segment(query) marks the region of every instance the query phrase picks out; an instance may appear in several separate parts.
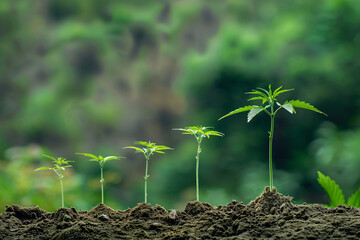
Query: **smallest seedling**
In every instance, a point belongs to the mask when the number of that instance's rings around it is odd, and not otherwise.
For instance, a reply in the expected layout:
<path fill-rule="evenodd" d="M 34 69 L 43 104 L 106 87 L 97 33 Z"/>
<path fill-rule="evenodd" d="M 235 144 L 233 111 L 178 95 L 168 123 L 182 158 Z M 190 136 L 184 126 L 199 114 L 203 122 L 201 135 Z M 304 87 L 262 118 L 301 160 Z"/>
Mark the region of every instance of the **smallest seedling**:
<path fill-rule="evenodd" d="M 64 198 L 63 181 L 63 176 L 61 171 L 65 171 L 65 168 L 73 166 L 69 165 L 69 162 L 73 162 L 75 161 L 70 161 L 65 158 L 60 157 L 56 158 L 51 156 L 46 155 L 42 155 L 54 161 L 54 166 L 53 168 L 47 167 L 41 167 L 34 170 L 34 171 L 45 170 L 52 170 L 59 176 L 61 187 L 62 204 L 62 208 L 64 208 Z"/>
<path fill-rule="evenodd" d="M 104 204 L 104 187 L 103 168 L 106 162 L 112 160 L 120 159 L 125 157 L 113 156 L 109 156 L 105 157 L 98 155 L 100 156 L 96 156 L 92 154 L 88 153 L 76 153 L 91 158 L 89 161 L 95 161 L 99 163 L 101 172 L 101 177 L 100 181 L 101 185 L 101 199 L 102 199 L 101 203 Z"/>
<path fill-rule="evenodd" d="M 194 126 L 190 126 L 192 127 L 178 128 L 172 129 L 182 131 L 184 135 L 185 134 L 193 135 L 196 139 L 198 143 L 197 153 L 196 158 L 196 200 L 199 201 L 199 156 L 201 152 L 201 143 L 204 137 L 210 138 L 210 136 L 220 136 L 220 137 L 224 136 L 224 134 L 220 132 L 212 130 L 211 131 L 212 127 Z"/>

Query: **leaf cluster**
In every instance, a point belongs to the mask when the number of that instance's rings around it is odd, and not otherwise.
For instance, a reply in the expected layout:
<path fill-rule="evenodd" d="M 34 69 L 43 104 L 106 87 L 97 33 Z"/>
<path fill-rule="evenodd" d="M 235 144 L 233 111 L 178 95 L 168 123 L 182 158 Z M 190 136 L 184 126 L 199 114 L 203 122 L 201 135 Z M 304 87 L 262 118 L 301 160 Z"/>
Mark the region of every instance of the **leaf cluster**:
<path fill-rule="evenodd" d="M 326 176 L 319 171 L 318 172 L 317 171 L 318 175 L 317 181 L 326 192 L 328 196 L 330 204 L 329 208 L 330 207 L 335 207 L 339 205 L 343 205 L 352 206 L 358 208 L 360 205 L 360 186 L 358 189 L 355 193 L 351 195 L 346 204 L 345 197 L 342 190 L 338 184 L 328 176 Z"/>
<path fill-rule="evenodd" d="M 104 157 L 100 155 L 98 156 L 88 153 L 75 153 L 77 154 L 85 156 L 90 158 L 89 161 L 95 161 L 99 163 L 101 167 L 103 167 L 105 163 L 111 160 L 115 160 L 120 159 L 125 157 L 114 156 L 110 156 Z"/>
<path fill-rule="evenodd" d="M 43 155 L 43 156 L 48 158 L 52 160 L 53 160 L 54 166 L 53 168 L 47 167 L 41 167 L 34 170 L 34 171 L 45 170 L 65 170 L 65 168 L 71 167 L 73 166 L 69 165 L 70 162 L 74 162 L 75 161 L 66 160 L 66 158 L 59 157 L 57 158 L 47 155 Z"/>
<path fill-rule="evenodd" d="M 248 111 L 247 122 L 249 122 L 258 114 L 263 111 L 270 116 L 275 116 L 277 112 L 281 109 L 285 109 L 287 111 L 292 114 L 296 113 L 295 108 L 300 108 L 309 110 L 314 111 L 318 113 L 327 115 L 310 104 L 303 101 L 297 100 L 288 100 L 282 104 L 278 102 L 277 98 L 280 94 L 294 90 L 294 89 L 282 89 L 282 85 L 273 92 L 271 88 L 271 85 L 269 85 L 269 91 L 262 88 L 258 88 L 247 93 L 246 94 L 256 95 L 248 99 L 248 101 L 253 101 L 260 100 L 262 105 L 250 105 L 238 108 L 231 112 L 219 118 L 219 120 L 238 113 Z M 267 109 L 274 107 L 274 103 L 276 103 L 278 107 L 274 112 Z"/>
<path fill-rule="evenodd" d="M 173 149 L 164 145 L 156 145 L 156 143 L 141 141 L 137 141 L 133 143 L 136 145 L 139 145 L 139 147 L 133 146 L 129 146 L 124 148 L 127 149 L 135 149 L 136 151 L 136 153 L 143 153 L 144 155 L 147 159 L 154 153 L 158 153 L 163 154 L 165 153 L 164 150 L 173 150 Z"/>
<path fill-rule="evenodd" d="M 187 134 L 194 135 L 198 142 L 200 143 L 204 137 L 210 138 L 210 136 L 220 136 L 220 137 L 224 136 L 224 134 L 220 132 L 212 130 L 211 131 L 212 127 L 204 127 L 200 125 L 201 126 L 193 126 L 182 128 L 176 128 L 172 130 L 178 130 L 183 132 L 183 134 Z"/>

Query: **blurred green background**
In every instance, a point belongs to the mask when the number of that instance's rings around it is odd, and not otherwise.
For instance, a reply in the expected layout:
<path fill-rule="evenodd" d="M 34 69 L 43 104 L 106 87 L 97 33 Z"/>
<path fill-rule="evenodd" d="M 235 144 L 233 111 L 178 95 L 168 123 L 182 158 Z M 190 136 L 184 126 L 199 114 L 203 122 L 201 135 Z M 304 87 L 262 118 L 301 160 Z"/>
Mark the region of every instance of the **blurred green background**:
<path fill-rule="evenodd" d="M 274 142 L 274 184 L 281 193 L 293 196 L 296 202 L 327 203 L 327 197 L 316 181 L 317 169 L 337 180 L 347 197 L 360 186 L 360 60 L 360 5 L 358 0 L 341 0 L 315 1 L 310 0 L 250 1 L 229 0 L 219 1 L 174 0 L 152 1 L 90 0 L 84 1 L 62 0 L 2 0 L 0 7 L 0 210 L 13 203 L 29 206 L 35 204 L 51 212 L 60 206 L 60 188 L 57 176 L 51 171 L 33 172 L 35 168 L 52 164 L 41 154 L 49 154 L 75 160 L 74 167 L 65 171 L 65 205 L 83 209 L 90 209 L 100 202 L 99 165 L 73 153 L 84 152 L 105 155 L 121 155 L 127 158 L 105 164 L 105 203 L 115 209 L 125 209 L 143 201 L 143 188 L 145 165 L 144 156 L 122 148 L 137 140 L 150 141 L 176 148 L 164 155 L 154 155 L 150 161 L 149 202 L 169 208 L 183 209 L 187 201 L 195 199 L 195 165 L 196 143 L 194 138 L 171 130 L 172 128 L 196 125 L 212 126 L 226 135 L 222 138 L 214 137 L 204 140 L 200 160 L 200 200 L 214 205 L 225 204 L 234 199 L 246 203 L 258 196 L 268 184 L 268 143 L 269 117 L 263 114 L 246 124 L 246 114 L 239 114 L 218 122 L 218 118 L 236 108 L 248 104 L 244 93 L 256 87 L 281 86 L 296 89 L 279 97 L 280 102 L 290 99 L 300 99 L 311 103 L 326 113 L 328 117 L 300 109 L 295 116 L 284 111 L 276 116 Z"/>

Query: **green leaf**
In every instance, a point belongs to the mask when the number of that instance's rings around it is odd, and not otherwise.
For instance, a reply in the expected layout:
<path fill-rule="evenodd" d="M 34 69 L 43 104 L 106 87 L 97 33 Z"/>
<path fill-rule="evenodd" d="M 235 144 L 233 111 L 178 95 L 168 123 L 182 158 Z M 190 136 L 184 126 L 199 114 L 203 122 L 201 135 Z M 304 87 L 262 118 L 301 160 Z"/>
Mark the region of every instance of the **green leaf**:
<path fill-rule="evenodd" d="M 51 156 L 43 154 L 43 156 L 48 158 L 56 162 L 57 160 L 57 159 Z"/>
<path fill-rule="evenodd" d="M 318 182 L 326 192 L 328 196 L 330 204 L 331 207 L 335 207 L 338 205 L 345 205 L 345 199 L 342 191 L 338 184 L 328 176 L 326 176 L 319 171 L 317 172 L 319 177 L 317 180 Z"/>
<path fill-rule="evenodd" d="M 104 160 L 106 162 L 111 160 L 115 160 L 123 158 L 124 157 L 112 156 L 107 156 L 109 157 L 105 157 Z"/>
<path fill-rule="evenodd" d="M 360 207 L 360 188 L 358 188 L 358 190 L 353 194 L 352 195 L 348 200 L 347 204 L 348 206 L 352 206 L 356 208 Z"/>
<path fill-rule="evenodd" d="M 327 115 L 310 104 L 303 101 L 297 100 L 289 100 L 291 101 L 286 101 L 284 104 L 284 105 L 289 103 L 290 104 L 294 107 L 297 108 L 301 108 L 313 111 L 318 113 L 323 114 L 326 116 L 327 116 Z M 295 111 L 294 109 L 294 113 L 296 113 Z"/>
<path fill-rule="evenodd" d="M 267 98 L 261 97 L 253 97 L 249 99 L 248 100 L 248 101 L 257 100 L 262 100 L 263 103 L 265 99 L 266 102 L 267 100 Z"/>
<path fill-rule="evenodd" d="M 295 112 L 293 106 L 289 103 L 283 104 L 283 105 L 277 102 L 276 102 L 278 106 L 282 107 L 283 108 L 292 114 Z"/>
<path fill-rule="evenodd" d="M 77 154 L 89 157 L 94 159 L 98 159 L 98 157 L 92 154 L 88 153 L 75 153 Z"/>
<path fill-rule="evenodd" d="M 248 105 L 250 106 L 245 106 L 237 109 L 225 115 L 218 119 L 219 120 L 220 120 L 229 116 L 242 112 L 248 111 L 254 108 L 256 108 L 259 106 Z"/>
<path fill-rule="evenodd" d="M 264 93 L 260 91 L 256 90 L 252 90 L 251 92 L 247 92 L 244 94 L 248 94 L 259 95 L 266 99 L 268 99 L 268 96 Z"/>
<path fill-rule="evenodd" d="M 51 168 L 49 167 L 41 167 L 36 169 L 33 171 L 46 170 L 51 170 Z"/>
<path fill-rule="evenodd" d="M 274 98 L 279 95 L 286 92 L 292 91 L 295 89 L 286 89 L 276 92 L 274 92 L 273 97 Z"/>
<path fill-rule="evenodd" d="M 225 135 L 223 133 L 216 131 L 210 130 L 212 131 L 207 131 L 206 134 L 208 137 L 211 136 L 218 136 L 222 137 Z"/>
<path fill-rule="evenodd" d="M 135 152 L 140 152 L 145 153 L 143 149 L 137 147 L 131 146 L 127 146 L 129 147 L 123 147 L 126 149 L 134 149 L 137 151 Z"/>
<path fill-rule="evenodd" d="M 247 120 L 247 122 L 249 122 L 259 113 L 265 109 L 259 108 L 255 108 L 251 109 L 248 113 Z"/>

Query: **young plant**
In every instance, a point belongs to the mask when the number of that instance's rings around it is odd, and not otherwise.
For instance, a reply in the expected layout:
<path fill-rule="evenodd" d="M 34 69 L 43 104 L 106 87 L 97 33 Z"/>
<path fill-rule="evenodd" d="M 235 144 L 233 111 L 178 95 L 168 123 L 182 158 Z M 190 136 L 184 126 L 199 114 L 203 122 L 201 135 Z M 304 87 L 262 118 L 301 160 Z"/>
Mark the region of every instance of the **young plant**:
<path fill-rule="evenodd" d="M 63 209 L 64 207 L 64 197 L 63 182 L 63 178 L 62 171 L 65 171 L 65 168 L 71 167 L 73 166 L 69 165 L 69 162 L 73 162 L 75 161 L 70 161 L 65 158 L 60 157 L 56 158 L 51 156 L 46 155 L 42 155 L 54 161 L 54 166 L 53 168 L 47 167 L 41 167 L 34 170 L 34 171 L 45 170 L 52 170 L 59 176 L 61 188 L 62 206 Z"/>
<path fill-rule="evenodd" d="M 360 205 L 360 188 L 353 194 L 348 199 L 347 203 L 345 202 L 345 198 L 343 193 L 342 190 L 337 183 L 328 176 L 326 176 L 319 171 L 318 172 L 317 171 L 318 175 L 317 181 L 326 192 L 328 196 L 330 204 L 331 205 L 326 207 L 335 207 L 339 205 L 343 205 L 352 206 L 358 208 Z"/>
<path fill-rule="evenodd" d="M 98 162 L 100 166 L 101 176 L 100 180 L 101 186 L 101 203 L 104 204 L 104 181 L 103 172 L 103 168 L 106 162 L 111 161 L 109 160 L 114 160 L 119 159 L 124 157 L 114 156 L 109 156 L 105 157 L 98 155 L 100 156 L 96 156 L 92 154 L 88 153 L 76 153 L 87 157 L 90 157 L 90 160 L 88 161 L 94 161 Z"/>
<path fill-rule="evenodd" d="M 289 100 L 281 104 L 277 101 L 278 95 L 287 92 L 294 90 L 295 89 L 286 89 L 282 90 L 282 85 L 274 91 L 271 90 L 271 85 L 269 85 L 269 89 L 268 91 L 262 88 L 256 88 L 259 90 L 253 90 L 246 94 L 256 95 L 247 101 L 260 100 L 262 105 L 250 105 L 239 108 L 221 117 L 219 120 L 238 113 L 243 112 L 249 111 L 247 117 L 247 122 L 250 122 L 255 116 L 261 112 L 264 112 L 270 116 L 271 121 L 269 135 L 269 168 L 270 188 L 271 192 L 273 188 L 273 179 L 272 156 L 272 149 L 274 134 L 274 121 L 275 117 L 279 110 L 284 109 L 292 114 L 296 113 L 295 108 L 301 108 L 313 111 L 322 114 L 327 115 L 308 103 L 303 101 L 295 100 Z M 278 106 L 276 110 L 276 106 Z"/>
<path fill-rule="evenodd" d="M 172 148 L 162 145 L 156 145 L 156 143 L 146 142 L 142 141 L 138 141 L 133 144 L 138 145 L 140 147 L 130 146 L 124 148 L 131 149 L 135 149 L 136 151 L 136 153 L 143 153 L 145 157 L 146 161 L 146 166 L 144 179 L 145 179 L 144 193 L 145 197 L 145 203 L 147 203 L 147 182 L 150 175 L 148 175 L 148 164 L 150 157 L 153 153 L 159 153 L 164 154 L 164 150 L 172 150 Z"/>
<path fill-rule="evenodd" d="M 189 127 L 181 128 L 176 128 L 172 130 L 177 130 L 182 131 L 184 135 L 185 134 L 193 135 L 197 141 L 198 145 L 196 159 L 196 200 L 199 201 L 199 156 L 201 152 L 201 143 L 204 137 L 210 138 L 210 136 L 219 136 L 221 137 L 225 135 L 223 133 L 211 130 L 211 127 L 193 126 Z"/>

